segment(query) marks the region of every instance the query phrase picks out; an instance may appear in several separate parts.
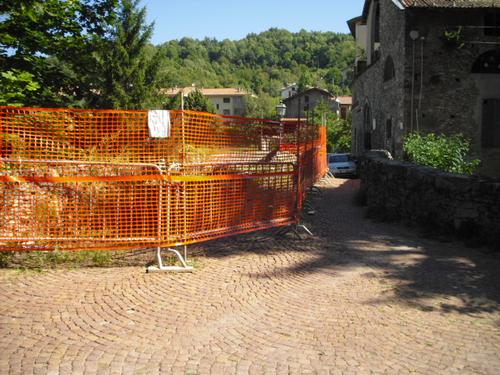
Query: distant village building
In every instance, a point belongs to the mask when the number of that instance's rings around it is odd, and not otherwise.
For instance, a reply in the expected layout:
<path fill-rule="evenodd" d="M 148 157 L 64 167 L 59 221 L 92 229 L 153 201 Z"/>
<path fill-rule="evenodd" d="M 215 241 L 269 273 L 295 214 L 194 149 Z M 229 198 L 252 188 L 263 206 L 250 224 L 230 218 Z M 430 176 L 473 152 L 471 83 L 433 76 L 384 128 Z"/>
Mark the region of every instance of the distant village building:
<path fill-rule="evenodd" d="M 294 95 L 298 92 L 298 84 L 294 83 L 291 84 L 286 86 L 281 89 L 281 100 L 283 100 L 288 98 Z"/>
<path fill-rule="evenodd" d="M 481 173 L 500 177 L 500 0 L 451 1 L 447 0 L 366 0 L 361 16 L 347 22 L 357 44 L 358 53 L 355 62 L 355 78 L 353 86 L 353 153 L 361 154 L 368 149 L 386 149 L 400 158 L 403 153 L 403 136 L 412 131 L 452 134 L 460 132 L 472 140 L 474 155 L 483 161 Z"/>
<path fill-rule="evenodd" d="M 247 96 L 251 95 L 250 93 L 238 88 L 198 88 L 194 86 L 190 86 L 182 88 L 171 88 L 166 90 L 165 92 L 167 96 L 172 97 L 178 95 L 182 92 L 183 96 L 185 97 L 194 90 L 198 89 L 213 105 L 217 114 L 236 116 L 242 116 L 245 111 L 245 101 Z"/>
<path fill-rule="evenodd" d="M 323 101 L 329 106 L 330 110 L 338 114 L 340 113 L 340 104 L 332 94 L 325 90 L 317 88 L 309 88 L 306 90 L 281 101 L 287 106 L 285 117 L 290 118 L 307 118 L 314 110 L 319 103 Z"/>
<path fill-rule="evenodd" d="M 336 98 L 339 103 L 340 109 L 340 117 L 345 120 L 347 120 L 348 116 L 352 109 L 352 97 L 350 96 L 339 96 Z"/>

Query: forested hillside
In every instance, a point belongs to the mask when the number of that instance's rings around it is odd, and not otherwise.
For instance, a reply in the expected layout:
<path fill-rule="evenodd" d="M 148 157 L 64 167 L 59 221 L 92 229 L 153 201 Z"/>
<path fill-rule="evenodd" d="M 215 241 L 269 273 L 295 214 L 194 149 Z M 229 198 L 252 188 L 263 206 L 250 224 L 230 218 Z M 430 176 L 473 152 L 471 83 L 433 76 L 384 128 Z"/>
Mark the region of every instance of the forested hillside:
<path fill-rule="evenodd" d="M 163 75 L 168 86 L 185 86 L 194 83 L 200 86 L 209 87 L 234 86 L 245 88 L 257 94 L 263 93 L 278 97 L 280 88 L 286 83 L 300 82 L 304 84 L 317 85 L 339 94 L 347 93 L 350 81 L 342 73 L 348 71 L 354 59 L 355 48 L 351 37 L 345 34 L 301 31 L 295 34 L 283 29 L 271 29 L 259 34 L 251 34 L 239 41 L 207 39 L 201 41 L 185 38 L 168 42 L 160 46 L 165 57 Z"/>
<path fill-rule="evenodd" d="M 259 99 L 252 99 L 251 107 L 263 109 L 260 114 L 268 114 L 279 96 L 279 89 L 286 83 L 298 82 L 301 86 L 314 85 L 327 89 L 337 94 L 349 93 L 349 69 L 354 58 L 355 47 L 351 37 L 345 34 L 301 31 L 296 33 L 274 28 L 259 34 L 251 34 L 239 41 L 206 39 L 200 41 L 187 38 L 167 42 L 158 46 L 151 45 L 150 40 L 155 27 L 146 23 L 146 9 L 140 7 L 139 0 L 77 0 L 69 2 L 64 0 L 7 0 L 0 4 L 0 105 L 21 105 L 57 107 L 118 108 L 140 109 L 166 106 L 167 102 L 159 93 L 162 88 L 195 84 L 200 87 L 241 87 L 257 95 Z"/>

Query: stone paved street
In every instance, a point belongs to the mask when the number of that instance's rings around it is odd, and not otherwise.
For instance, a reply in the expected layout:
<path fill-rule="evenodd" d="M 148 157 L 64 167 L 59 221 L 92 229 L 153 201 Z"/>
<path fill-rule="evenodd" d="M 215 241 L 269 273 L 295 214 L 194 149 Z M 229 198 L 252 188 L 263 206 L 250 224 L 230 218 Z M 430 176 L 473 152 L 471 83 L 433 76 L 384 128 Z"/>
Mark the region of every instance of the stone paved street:
<path fill-rule="evenodd" d="M 469 249 L 458 243 L 422 238 L 417 231 L 393 224 L 377 223 L 364 218 L 363 209 L 352 205 L 359 181 L 335 179 L 322 184 L 323 197 L 314 199 L 316 214 L 307 220 L 316 237 L 299 240 L 272 236 L 272 230 L 213 242 L 200 247 L 199 268 L 192 274 L 146 274 L 143 267 L 16 272 L 12 270 L 0 270 L 0 372 L 15 374 L 159 374 L 500 374 L 500 262 L 498 254 L 490 254 L 483 249 Z"/>

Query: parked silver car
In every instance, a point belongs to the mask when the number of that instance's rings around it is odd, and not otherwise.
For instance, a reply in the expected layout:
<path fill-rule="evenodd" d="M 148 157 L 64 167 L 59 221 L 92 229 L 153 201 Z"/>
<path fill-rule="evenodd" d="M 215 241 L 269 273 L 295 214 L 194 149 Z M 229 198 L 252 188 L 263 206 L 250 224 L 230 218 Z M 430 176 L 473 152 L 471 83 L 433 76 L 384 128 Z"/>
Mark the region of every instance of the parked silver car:
<path fill-rule="evenodd" d="M 329 171 L 334 177 L 341 176 L 356 176 L 357 172 L 356 164 L 351 155 L 346 153 L 334 153 L 332 154 L 328 154 L 328 161 Z"/>

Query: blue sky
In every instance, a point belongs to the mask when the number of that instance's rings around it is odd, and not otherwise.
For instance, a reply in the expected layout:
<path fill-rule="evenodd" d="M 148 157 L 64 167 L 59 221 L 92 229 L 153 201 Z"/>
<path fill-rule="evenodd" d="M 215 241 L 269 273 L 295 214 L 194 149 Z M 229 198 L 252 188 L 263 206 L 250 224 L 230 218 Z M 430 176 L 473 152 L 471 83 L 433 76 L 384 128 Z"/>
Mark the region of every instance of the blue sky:
<path fill-rule="evenodd" d="M 235 40 L 243 38 L 250 32 L 258 33 L 273 27 L 284 28 L 294 32 L 301 29 L 319 31 L 349 32 L 345 21 L 361 14 L 364 0 L 195 0 L 142 0 L 141 5 L 147 7 L 147 17 L 149 22 L 155 21 L 155 30 L 152 41 L 155 45 L 169 40 L 190 37 L 200 39 L 211 37 L 221 40 L 226 38 Z"/>

